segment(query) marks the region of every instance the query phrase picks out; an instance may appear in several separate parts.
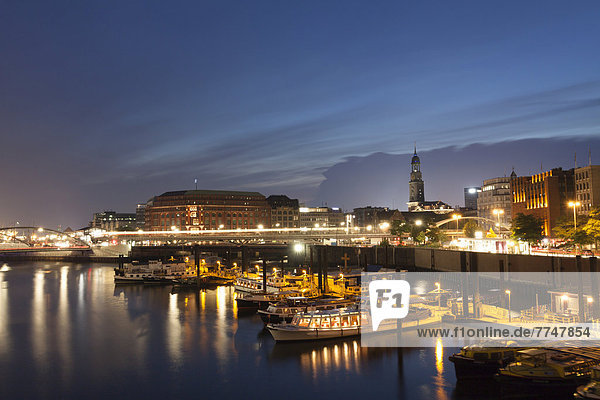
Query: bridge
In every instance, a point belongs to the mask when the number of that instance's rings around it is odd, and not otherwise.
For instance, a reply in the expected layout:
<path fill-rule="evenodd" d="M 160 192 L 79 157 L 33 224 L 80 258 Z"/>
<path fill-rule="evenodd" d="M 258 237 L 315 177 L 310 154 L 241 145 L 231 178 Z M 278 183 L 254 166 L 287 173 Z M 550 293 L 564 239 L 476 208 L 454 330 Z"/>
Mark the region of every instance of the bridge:
<path fill-rule="evenodd" d="M 286 228 L 264 229 L 239 229 L 229 230 L 225 229 L 211 230 L 188 230 L 144 231 L 140 230 L 127 232 L 119 231 L 106 232 L 102 231 L 92 234 L 94 240 L 111 239 L 125 240 L 131 242 L 164 242 L 190 244 L 194 242 L 213 243 L 231 243 L 235 244 L 254 243 L 290 243 L 294 242 L 311 243 L 322 243 L 327 240 L 331 241 L 351 243 L 356 242 L 365 242 L 371 239 L 380 240 L 391 236 L 389 229 L 367 228 L 323 227 L 319 228 Z"/>
<path fill-rule="evenodd" d="M 510 230 L 511 226 L 505 223 L 501 223 L 488 218 L 471 216 L 462 216 L 458 219 L 454 218 L 450 218 L 440 221 L 435 224 L 436 228 L 446 224 L 452 223 L 456 224 L 458 220 L 467 220 L 465 219 L 471 220 L 482 221 L 488 223 L 492 225 L 506 230 Z"/>
<path fill-rule="evenodd" d="M 47 228 L 36 226 L 15 226 L 13 227 L 4 227 L 0 228 L 0 252 L 9 252 L 67 250 L 89 250 L 91 245 L 71 234 Z"/>

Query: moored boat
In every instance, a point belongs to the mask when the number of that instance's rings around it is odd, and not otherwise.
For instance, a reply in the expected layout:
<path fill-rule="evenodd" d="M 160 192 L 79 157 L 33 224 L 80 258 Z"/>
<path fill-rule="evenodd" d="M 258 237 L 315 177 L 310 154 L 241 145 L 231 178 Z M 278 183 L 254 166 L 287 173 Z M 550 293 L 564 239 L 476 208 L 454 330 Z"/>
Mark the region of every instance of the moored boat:
<path fill-rule="evenodd" d="M 243 308 L 266 309 L 270 303 L 277 302 L 286 299 L 287 297 L 294 296 L 300 293 L 296 291 L 281 291 L 279 292 L 263 294 L 254 294 L 248 293 L 242 294 L 238 293 L 235 300 L 237 304 L 238 308 Z"/>
<path fill-rule="evenodd" d="M 356 307 L 342 309 L 314 311 L 310 312 L 300 312 L 294 316 L 291 323 L 272 324 L 268 324 L 267 328 L 273 337 L 277 342 L 286 341 L 318 340 L 335 338 L 356 336 L 360 334 L 360 312 Z"/>
<path fill-rule="evenodd" d="M 285 322 L 290 323 L 295 315 L 300 312 L 324 310 L 329 310 L 349 307 L 357 304 L 355 300 L 351 300 L 337 297 L 329 298 L 310 298 L 300 296 L 296 297 L 289 297 L 285 300 L 275 304 L 271 304 L 264 310 L 258 310 L 259 315 L 265 324 L 273 323 L 273 324 Z"/>
<path fill-rule="evenodd" d="M 463 347 L 459 353 L 452 354 L 449 359 L 454 365 L 457 380 L 469 379 L 492 378 L 498 372 L 499 368 L 504 367 L 515 360 L 515 353 L 523 348 L 509 346 L 514 346 L 515 342 L 511 342 L 500 348 L 496 342 L 494 347 L 489 347 L 484 344 L 476 344 Z"/>
<path fill-rule="evenodd" d="M 586 355 L 585 349 L 561 349 L 532 348 L 518 351 L 515 356 L 515 361 L 500 369 L 494 378 L 502 384 L 502 390 L 508 394 L 512 392 L 522 395 L 540 395 L 544 393 L 559 394 L 572 394 L 578 386 L 585 384 L 590 380 L 592 367 L 599 364 L 600 360 L 592 355 Z"/>
<path fill-rule="evenodd" d="M 575 398 L 578 399 L 600 400 L 600 367 L 595 365 L 591 372 L 591 381 L 587 385 L 583 385 L 578 387 L 574 395 Z"/>

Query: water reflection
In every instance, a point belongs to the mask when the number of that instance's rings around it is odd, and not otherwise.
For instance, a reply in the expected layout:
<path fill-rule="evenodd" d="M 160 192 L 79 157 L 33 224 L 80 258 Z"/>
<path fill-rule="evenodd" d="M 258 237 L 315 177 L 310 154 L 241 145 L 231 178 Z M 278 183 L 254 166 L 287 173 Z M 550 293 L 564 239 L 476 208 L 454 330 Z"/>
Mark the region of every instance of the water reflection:
<path fill-rule="evenodd" d="M 0 273 L 0 395 L 5 398 L 86 398 L 144 398 L 149 399 L 184 398 L 200 391 L 208 398 L 255 398 L 281 392 L 292 398 L 372 397 L 377 396 L 414 399 L 448 399 L 447 388 L 455 382 L 447 360 L 448 350 L 439 345 L 434 349 L 394 349 L 361 347 L 359 337 L 319 342 L 285 343 L 276 344 L 255 313 L 238 314 L 232 287 L 172 292 L 171 286 L 114 285 L 112 266 L 49 265 L 31 264 Z M 290 382 L 301 382 L 303 393 L 290 393 Z M 269 375 L 267 394 L 262 384 Z M 31 390 L 23 396 L 24 387 L 39 388 Z"/>
<path fill-rule="evenodd" d="M 32 307 L 30 315 L 31 317 L 32 333 L 31 337 L 33 354 L 41 370 L 46 366 L 47 358 L 47 348 L 46 319 L 46 301 L 44 288 L 45 284 L 45 279 L 47 271 L 40 269 L 34 272 L 33 283 L 33 290 Z"/>
<path fill-rule="evenodd" d="M 437 373 L 434 379 L 434 385 L 436 388 L 436 395 L 437 399 L 444 400 L 448 399 L 445 389 L 445 384 L 446 384 L 444 376 L 444 351 L 441 339 L 437 339 L 435 350 L 436 366 L 436 371 Z"/>
<path fill-rule="evenodd" d="M 71 357 L 71 336 L 70 315 L 70 311 L 68 295 L 68 284 L 69 266 L 63 266 L 60 270 L 59 290 L 57 319 L 56 334 L 61 361 L 61 370 L 63 373 L 63 380 L 66 381 L 70 372 L 72 362 Z"/>
<path fill-rule="evenodd" d="M 5 357 L 7 353 L 10 346 L 9 339 L 9 290 L 8 281 L 5 280 L 5 273 L 3 265 L 0 275 L 0 357 Z"/>

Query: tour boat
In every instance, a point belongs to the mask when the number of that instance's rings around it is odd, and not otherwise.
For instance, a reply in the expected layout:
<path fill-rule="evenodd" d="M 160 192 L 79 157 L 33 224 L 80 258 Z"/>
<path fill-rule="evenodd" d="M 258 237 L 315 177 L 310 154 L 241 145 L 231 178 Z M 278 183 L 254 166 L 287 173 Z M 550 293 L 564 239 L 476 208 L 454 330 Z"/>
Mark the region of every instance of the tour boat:
<path fill-rule="evenodd" d="M 591 381 L 586 385 L 579 386 L 574 394 L 574 398 L 579 399 L 587 399 L 600 400 L 600 367 L 596 366 L 597 367 L 592 368 L 591 377 Z"/>
<path fill-rule="evenodd" d="M 515 361 L 500 369 L 494 378 L 502 384 L 503 390 L 517 392 L 524 395 L 529 394 L 539 394 L 545 391 L 552 393 L 573 393 L 579 385 L 586 384 L 590 379 L 592 367 L 599 364 L 598 350 L 582 348 L 568 348 L 552 349 L 532 348 L 518 351 L 515 356 Z"/>
<path fill-rule="evenodd" d="M 240 277 L 236 279 L 235 286 L 235 290 L 239 292 L 249 293 L 254 294 L 265 293 L 263 286 L 263 282 L 262 278 L 255 279 L 251 278 Z M 289 286 L 285 281 L 285 278 L 278 276 L 268 276 L 267 279 L 267 284 L 266 293 L 272 293 L 277 292 Z"/>
<path fill-rule="evenodd" d="M 170 283 L 177 278 L 196 277 L 195 269 L 190 267 L 185 262 L 179 262 L 163 264 L 161 261 L 149 261 L 148 265 L 133 264 L 129 266 L 125 266 L 121 269 L 115 269 L 115 283 Z"/>
<path fill-rule="evenodd" d="M 267 328 L 276 342 L 285 341 L 315 340 L 355 336 L 360 334 L 360 324 L 361 315 L 359 310 L 355 307 L 341 309 L 312 311 L 306 312 L 301 312 L 295 315 L 290 323 L 268 324 Z"/>
<path fill-rule="evenodd" d="M 274 324 L 284 322 L 290 323 L 295 315 L 300 312 L 323 310 L 329 310 L 349 307 L 356 304 L 356 301 L 337 297 L 329 298 L 289 297 L 281 302 L 269 305 L 266 310 L 258 310 L 258 313 L 265 324 Z"/>
<path fill-rule="evenodd" d="M 515 360 L 515 355 L 517 351 L 523 349 L 518 347 L 508 347 L 515 344 L 514 342 L 508 342 L 505 347 L 498 347 L 499 343 L 494 343 L 495 347 L 487 347 L 484 343 L 471 345 L 463 347 L 459 353 L 452 354 L 449 359 L 454 365 L 457 380 L 469 379 L 492 378 L 498 372 L 499 368 L 504 367 Z"/>
<path fill-rule="evenodd" d="M 235 298 L 238 308 L 253 308 L 266 309 L 270 303 L 277 302 L 286 299 L 287 297 L 294 296 L 300 293 L 296 291 L 279 291 L 279 292 L 263 294 L 239 293 Z"/>

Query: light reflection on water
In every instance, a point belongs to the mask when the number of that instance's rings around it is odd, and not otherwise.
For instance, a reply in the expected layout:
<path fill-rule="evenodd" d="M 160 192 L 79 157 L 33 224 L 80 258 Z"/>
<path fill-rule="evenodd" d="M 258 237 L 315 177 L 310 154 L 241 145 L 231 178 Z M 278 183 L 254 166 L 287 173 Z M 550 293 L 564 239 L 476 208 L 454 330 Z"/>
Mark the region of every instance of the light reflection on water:
<path fill-rule="evenodd" d="M 440 345 L 434 349 L 378 349 L 361 347 L 359 338 L 319 342 L 275 343 L 256 314 L 239 311 L 235 304 L 233 287 L 226 287 L 197 291 L 172 291 L 171 286 L 114 285 L 112 266 L 28 263 L 12 265 L 13 269 L 0 274 L 0 398 L 142 398 L 152 399 L 179 398 L 201 393 L 205 397 L 238 398 L 265 397 L 265 393 L 285 394 L 286 398 L 372 397 L 376 395 L 398 398 L 447 399 L 453 397 L 454 371 L 446 356 L 450 354 Z M 299 390 L 292 390 L 293 383 L 301 386 Z"/>

